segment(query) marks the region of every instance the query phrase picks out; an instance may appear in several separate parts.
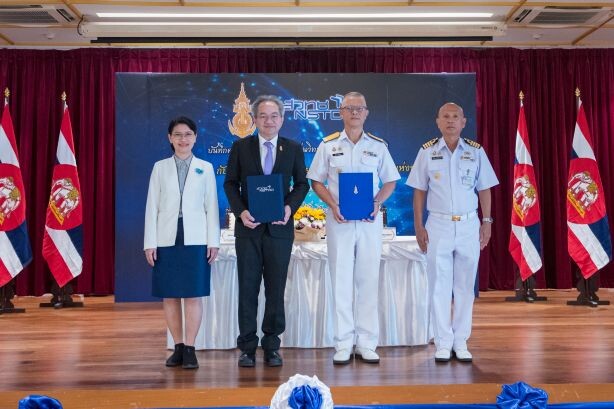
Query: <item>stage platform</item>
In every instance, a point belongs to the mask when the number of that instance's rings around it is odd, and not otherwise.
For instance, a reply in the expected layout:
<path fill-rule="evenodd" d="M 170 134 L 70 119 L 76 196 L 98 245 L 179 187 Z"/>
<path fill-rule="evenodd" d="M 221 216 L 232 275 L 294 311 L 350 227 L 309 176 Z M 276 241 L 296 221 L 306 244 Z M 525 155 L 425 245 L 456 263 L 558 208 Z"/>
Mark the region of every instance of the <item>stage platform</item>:
<path fill-rule="evenodd" d="M 284 366 L 280 368 L 265 368 L 259 352 L 256 369 L 237 368 L 238 350 L 210 350 L 197 352 L 201 368 L 193 371 L 164 367 L 166 334 L 161 303 L 114 303 L 113 297 L 85 297 L 85 308 L 59 310 L 38 308 L 38 303 L 48 298 L 20 297 L 14 300 L 15 306 L 27 308 L 26 314 L 0 314 L 0 408 L 16 408 L 19 399 L 31 393 L 43 393 L 58 398 L 66 409 L 97 408 L 104 409 L 182 407 L 267 406 L 277 386 L 296 373 L 316 375 L 331 388 L 334 402 L 341 405 L 377 405 L 424 403 L 494 403 L 502 384 L 521 380 L 544 389 L 550 394 L 550 403 L 614 401 L 614 306 L 600 306 L 596 308 L 567 306 L 566 301 L 576 299 L 577 291 L 540 291 L 539 295 L 546 295 L 549 301 L 530 304 L 504 302 L 511 292 L 482 292 L 475 308 L 473 334 L 469 344 L 474 356 L 473 365 L 456 362 L 437 364 L 433 361 L 434 345 L 380 348 L 381 364 L 371 365 L 357 361 L 342 367 L 332 366 L 332 348 L 315 349 L 283 348 Z M 605 300 L 614 300 L 614 290 L 602 289 L 598 295 Z"/>

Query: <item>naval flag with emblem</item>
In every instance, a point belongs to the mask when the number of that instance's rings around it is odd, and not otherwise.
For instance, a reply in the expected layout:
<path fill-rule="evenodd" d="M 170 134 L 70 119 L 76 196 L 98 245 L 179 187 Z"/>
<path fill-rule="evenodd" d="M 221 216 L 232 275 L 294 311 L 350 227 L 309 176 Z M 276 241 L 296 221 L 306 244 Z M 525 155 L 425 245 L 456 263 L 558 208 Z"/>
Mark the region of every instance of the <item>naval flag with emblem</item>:
<path fill-rule="evenodd" d="M 25 191 L 19 163 L 17 146 L 8 104 L 8 88 L 5 92 L 5 101 L 0 124 L 0 287 L 4 286 L 23 270 L 32 259 L 32 253 L 26 223 L 26 208 Z"/>
<path fill-rule="evenodd" d="M 516 138 L 511 219 L 511 230 L 508 248 L 515 262 L 518 266 L 523 282 L 542 267 L 540 228 L 540 211 L 535 174 L 530 152 L 530 146 L 524 108 L 522 100 L 524 94 L 520 93 L 521 99 Z"/>
<path fill-rule="evenodd" d="M 82 206 L 81 193 L 77 170 L 74 143 L 69 111 L 63 93 L 64 108 L 56 155 L 56 163 L 54 167 L 49 201 L 46 218 L 46 223 L 43 240 L 43 255 L 58 285 L 62 287 L 82 272 Z"/>
<path fill-rule="evenodd" d="M 607 264 L 612 259 L 612 252 L 611 241 L 602 182 L 593 149 L 586 116 L 577 89 L 578 103 L 578 110 L 572 145 L 572 150 L 566 194 L 567 198 L 568 253 L 578 266 L 583 277 L 587 279 Z"/>

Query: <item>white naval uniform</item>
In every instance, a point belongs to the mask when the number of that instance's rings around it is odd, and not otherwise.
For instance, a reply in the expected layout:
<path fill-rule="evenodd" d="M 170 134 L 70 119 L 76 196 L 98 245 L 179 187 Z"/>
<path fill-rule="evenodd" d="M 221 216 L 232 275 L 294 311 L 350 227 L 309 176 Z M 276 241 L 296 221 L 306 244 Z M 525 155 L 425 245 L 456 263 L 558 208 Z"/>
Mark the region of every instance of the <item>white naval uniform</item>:
<path fill-rule="evenodd" d="M 488 189 L 498 184 L 498 180 L 484 150 L 475 142 L 461 137 L 454 153 L 450 151 L 443 138 L 436 138 L 424 144 L 418 154 L 408 178 L 406 184 L 420 190 L 427 191 L 426 208 L 429 214 L 425 227 L 428 233 L 427 258 L 427 271 L 431 304 L 431 316 L 435 344 L 438 350 L 442 348 L 459 350 L 466 349 L 466 344 L 471 332 L 475 282 L 480 251 L 479 236 L 480 221 L 477 216 L 478 200 L 477 191 Z M 453 314 L 451 318 L 452 294 L 454 298 Z"/>
<path fill-rule="evenodd" d="M 341 224 L 336 222 L 331 210 L 327 208 L 327 245 L 329 265 L 333 284 L 335 304 L 335 350 L 352 349 L 353 346 L 375 350 L 378 344 L 379 334 L 378 307 L 379 271 L 382 247 L 382 216 L 379 212 L 374 222 L 351 221 Z M 328 183 L 328 190 L 338 204 L 339 172 L 372 172 L 374 196 L 379 191 L 380 179 L 383 184 L 401 179 L 398 171 L 385 143 L 380 139 L 364 132 L 356 144 L 352 143 L 344 131 L 329 136 L 320 143 L 307 175 L 309 179 L 323 183 Z"/>

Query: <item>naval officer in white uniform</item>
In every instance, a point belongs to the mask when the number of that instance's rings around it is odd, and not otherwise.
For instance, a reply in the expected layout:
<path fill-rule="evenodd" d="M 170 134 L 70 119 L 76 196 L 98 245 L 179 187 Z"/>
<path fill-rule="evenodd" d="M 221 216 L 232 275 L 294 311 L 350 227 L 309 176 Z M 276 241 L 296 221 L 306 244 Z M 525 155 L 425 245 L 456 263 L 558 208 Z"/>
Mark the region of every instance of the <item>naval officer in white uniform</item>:
<path fill-rule="evenodd" d="M 348 364 L 354 354 L 367 363 L 379 363 L 379 357 L 376 352 L 379 336 L 378 305 L 379 271 L 382 246 L 382 217 L 380 210 L 382 203 L 391 195 L 400 176 L 384 141 L 364 131 L 363 126 L 369 112 L 363 94 L 351 92 L 344 96 L 340 110 L 345 129 L 328 136 L 320 143 L 307 176 L 312 182 L 312 188 L 327 205 L 327 245 L 329 264 L 333 283 L 335 304 L 335 353 L 333 359 L 333 364 Z M 373 220 L 353 221 L 345 220 L 339 209 L 338 174 L 344 172 L 373 172 Z"/>
<path fill-rule="evenodd" d="M 493 220 L 491 216 L 491 188 L 499 183 L 485 152 L 477 142 L 459 136 L 466 123 L 462 108 L 454 103 L 446 103 L 440 108 L 436 122 L 442 136 L 431 140 L 424 144 L 418 153 L 406 184 L 414 188 L 414 225 L 419 246 L 427 255 L 427 272 L 431 305 L 431 317 L 436 349 L 435 362 L 448 362 L 453 355 L 461 362 L 472 362 L 472 356 L 466 345 L 471 332 L 475 282 L 480 251 L 485 248 L 490 239 Z M 425 199 L 428 216 L 425 226 L 423 219 Z M 478 198 L 482 213 L 481 223 L 477 214 Z M 454 303 L 452 312 L 452 295 Z"/>

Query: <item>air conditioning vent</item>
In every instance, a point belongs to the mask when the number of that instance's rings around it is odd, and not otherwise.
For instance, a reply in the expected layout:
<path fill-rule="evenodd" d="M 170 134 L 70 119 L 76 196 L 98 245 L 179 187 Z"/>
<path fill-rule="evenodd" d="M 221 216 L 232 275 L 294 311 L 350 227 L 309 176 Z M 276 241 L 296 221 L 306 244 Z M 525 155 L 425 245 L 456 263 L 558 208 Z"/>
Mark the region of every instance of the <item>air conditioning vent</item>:
<path fill-rule="evenodd" d="M 574 12 L 562 13 L 558 11 L 542 11 L 530 22 L 533 24 L 585 24 L 599 14 L 599 11 L 583 12 Z"/>
<path fill-rule="evenodd" d="M 513 17 L 513 21 L 519 24 L 563 26 L 599 24 L 611 16 L 612 8 L 608 7 L 575 7 L 553 6 L 545 6 L 547 7 L 521 8 Z"/>
<path fill-rule="evenodd" d="M 523 20 L 533 11 L 530 9 L 523 9 L 514 19 L 514 21 L 518 23 L 523 22 Z"/>
<path fill-rule="evenodd" d="M 67 21 L 65 22 L 71 22 L 75 20 L 75 19 L 66 9 L 60 8 L 55 10 Z"/>
<path fill-rule="evenodd" d="M 21 25 L 54 25 L 70 23 L 75 21 L 75 17 L 66 9 L 43 5 L 29 5 L 24 6 L 0 6 L 0 24 Z"/>

